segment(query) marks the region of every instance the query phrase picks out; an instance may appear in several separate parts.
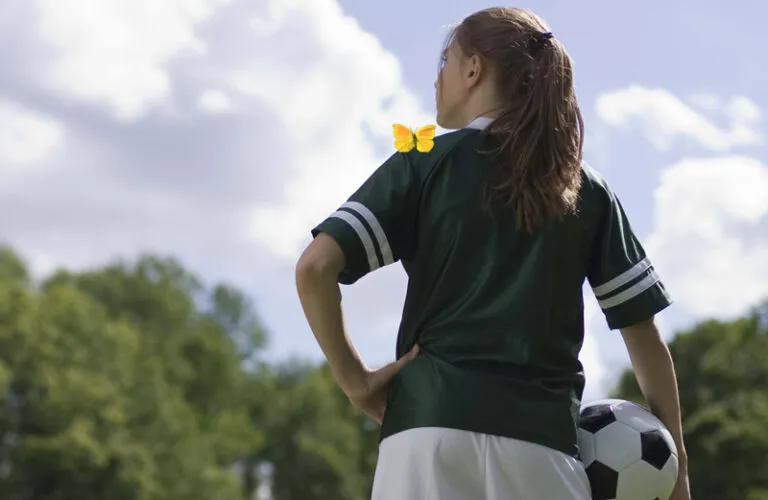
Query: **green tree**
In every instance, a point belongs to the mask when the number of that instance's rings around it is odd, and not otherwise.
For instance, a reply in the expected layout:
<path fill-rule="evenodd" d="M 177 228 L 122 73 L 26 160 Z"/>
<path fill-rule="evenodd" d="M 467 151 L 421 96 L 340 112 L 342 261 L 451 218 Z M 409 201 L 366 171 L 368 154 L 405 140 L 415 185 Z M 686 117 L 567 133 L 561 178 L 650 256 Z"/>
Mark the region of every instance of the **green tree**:
<path fill-rule="evenodd" d="M 208 314 L 222 328 L 228 333 L 230 339 L 234 342 L 240 357 L 245 361 L 256 363 L 259 359 L 258 355 L 266 345 L 267 336 L 265 330 L 261 324 L 251 301 L 241 292 L 235 288 L 227 285 L 220 284 L 214 287 L 210 295 L 210 308 Z"/>
<path fill-rule="evenodd" d="M 15 500 L 88 500 L 92 499 L 141 500 L 242 499 L 243 493 L 237 477 L 228 469 L 231 464 L 258 451 L 262 435 L 250 419 L 247 397 L 248 374 L 241 369 L 242 347 L 230 334 L 232 326 L 255 325 L 255 315 L 244 300 L 241 309 L 217 310 L 215 292 L 208 292 L 175 261 L 144 257 L 133 265 L 117 264 L 85 273 L 58 272 L 38 289 L 31 288 L 22 261 L 7 249 L 0 252 L 0 396 L 4 402 L 0 407 L 0 498 Z M 239 297 L 238 291 L 229 288 L 229 297 Z"/>
<path fill-rule="evenodd" d="M 255 471 L 266 463 L 272 467 L 271 482 L 274 500 L 361 500 L 369 497 L 378 444 L 378 427 L 354 409 L 335 384 L 327 366 L 296 361 L 271 366 L 262 358 L 267 336 L 250 301 L 242 292 L 224 283 L 206 287 L 176 260 L 148 256 L 83 272 L 58 271 L 41 284 L 32 284 L 23 261 L 8 248 L 0 248 L 0 396 L 6 404 L 0 406 L 0 498 L 12 500 L 195 500 L 226 500 L 249 498 L 264 477 Z"/>
<path fill-rule="evenodd" d="M 342 500 L 362 500 L 369 497 L 378 443 L 378 427 L 354 409 L 335 383 L 327 365 L 316 366 L 299 362 L 288 362 L 273 368 L 267 376 L 271 382 L 268 397 L 263 399 L 263 405 L 254 405 L 254 416 L 264 428 L 266 437 L 264 449 L 253 459 L 253 463 L 268 462 L 273 466 L 272 494 L 275 500 L 317 500 L 331 498 Z"/>
<path fill-rule="evenodd" d="M 175 259 L 144 256 L 132 264 L 118 263 L 93 272 L 56 277 L 53 281 L 66 279 L 105 307 L 113 319 L 128 321 L 141 331 L 146 348 L 163 359 L 162 367 L 164 376 L 169 383 L 181 389 L 186 402 L 194 406 L 198 423 L 204 430 L 216 433 L 218 439 L 212 445 L 221 466 L 243 458 L 248 449 L 244 444 L 255 445 L 257 437 L 249 419 L 248 407 L 244 400 L 247 387 L 247 375 L 240 361 L 256 356 L 266 338 L 252 306 L 241 292 L 232 287 L 220 284 L 207 291 L 198 278 L 183 268 Z"/>
<path fill-rule="evenodd" d="M 24 263 L 20 257 L 9 247 L 4 245 L 0 245 L 0 279 L 7 279 L 19 284 L 27 284 L 29 279 L 28 272 Z"/>
<path fill-rule="evenodd" d="M 675 361 L 678 376 L 693 495 L 698 500 L 768 500 L 768 382 L 768 301 L 744 317 L 733 321 L 708 320 L 699 324 L 689 331 L 678 334 L 670 344 L 670 350 Z M 627 370 L 622 376 L 614 393 L 614 397 L 644 402 L 632 372 Z"/>

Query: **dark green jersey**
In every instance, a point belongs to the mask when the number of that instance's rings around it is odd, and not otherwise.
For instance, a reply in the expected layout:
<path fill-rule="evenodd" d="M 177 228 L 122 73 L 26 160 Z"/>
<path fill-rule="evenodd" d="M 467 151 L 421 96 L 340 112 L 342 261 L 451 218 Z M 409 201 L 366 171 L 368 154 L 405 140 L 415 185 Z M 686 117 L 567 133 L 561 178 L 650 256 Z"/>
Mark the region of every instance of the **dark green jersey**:
<path fill-rule="evenodd" d="M 432 152 L 395 153 L 333 214 L 313 230 L 314 235 L 324 231 L 336 239 L 346 255 L 347 265 L 338 280 L 349 285 L 377 268 L 400 261 L 410 277 L 396 348 L 398 358 L 419 343 L 423 354 L 407 365 L 392 381 L 381 438 L 409 428 L 429 426 L 449 427 L 522 439 L 576 455 L 576 421 L 584 384 L 583 370 L 578 358 L 584 335 L 582 286 L 587 278 L 612 329 L 624 327 L 648 318 L 672 303 L 627 220 L 619 201 L 603 179 L 586 164 L 582 170 L 583 181 L 577 215 L 570 215 L 545 230 L 529 233 L 517 231 L 512 208 L 492 205 L 490 213 L 483 206 L 483 187 L 492 164 L 478 149 L 489 149 L 488 136 L 471 127 L 437 137 Z"/>

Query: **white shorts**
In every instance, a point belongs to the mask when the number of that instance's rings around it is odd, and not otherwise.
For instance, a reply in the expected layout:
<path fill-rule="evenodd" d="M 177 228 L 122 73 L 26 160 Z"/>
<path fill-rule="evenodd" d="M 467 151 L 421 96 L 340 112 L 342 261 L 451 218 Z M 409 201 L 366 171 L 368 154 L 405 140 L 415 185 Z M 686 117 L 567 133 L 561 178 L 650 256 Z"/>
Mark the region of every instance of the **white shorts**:
<path fill-rule="evenodd" d="M 583 464 L 576 459 L 553 449 L 525 441 L 452 429 L 430 427 L 413 429 L 390 436 L 381 441 L 371 500 L 591 500 L 591 491 Z"/>

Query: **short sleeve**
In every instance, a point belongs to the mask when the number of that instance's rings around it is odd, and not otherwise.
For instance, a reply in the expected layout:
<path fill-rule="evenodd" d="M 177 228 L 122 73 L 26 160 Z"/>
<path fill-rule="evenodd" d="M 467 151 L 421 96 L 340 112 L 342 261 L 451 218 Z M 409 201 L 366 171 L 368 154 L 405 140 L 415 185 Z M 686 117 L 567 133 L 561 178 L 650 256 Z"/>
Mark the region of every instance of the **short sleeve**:
<path fill-rule="evenodd" d="M 419 185 L 414 166 L 407 154 L 396 153 L 377 169 L 352 196 L 333 213 L 312 230 L 313 237 L 325 232 L 335 239 L 345 253 L 347 266 L 338 277 L 341 284 L 352 284 L 370 272 L 408 257 L 412 250 Z"/>
<path fill-rule="evenodd" d="M 618 198 L 609 189 L 602 219 L 597 231 L 590 257 L 590 262 L 587 277 L 610 328 L 617 329 L 630 326 L 653 316 L 673 303 L 651 261 L 634 233 Z"/>

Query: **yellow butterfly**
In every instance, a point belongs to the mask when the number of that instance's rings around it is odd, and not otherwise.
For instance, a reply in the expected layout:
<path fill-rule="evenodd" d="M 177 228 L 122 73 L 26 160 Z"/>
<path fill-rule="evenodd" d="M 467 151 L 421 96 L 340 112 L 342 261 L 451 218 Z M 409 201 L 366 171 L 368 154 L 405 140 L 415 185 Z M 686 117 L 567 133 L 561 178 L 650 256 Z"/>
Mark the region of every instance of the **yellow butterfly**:
<path fill-rule="evenodd" d="M 432 125 L 423 126 L 415 131 L 415 132 L 401 124 L 393 124 L 393 131 L 395 140 L 394 145 L 398 152 L 410 152 L 414 147 L 420 152 L 428 152 L 433 148 L 436 126 Z"/>

